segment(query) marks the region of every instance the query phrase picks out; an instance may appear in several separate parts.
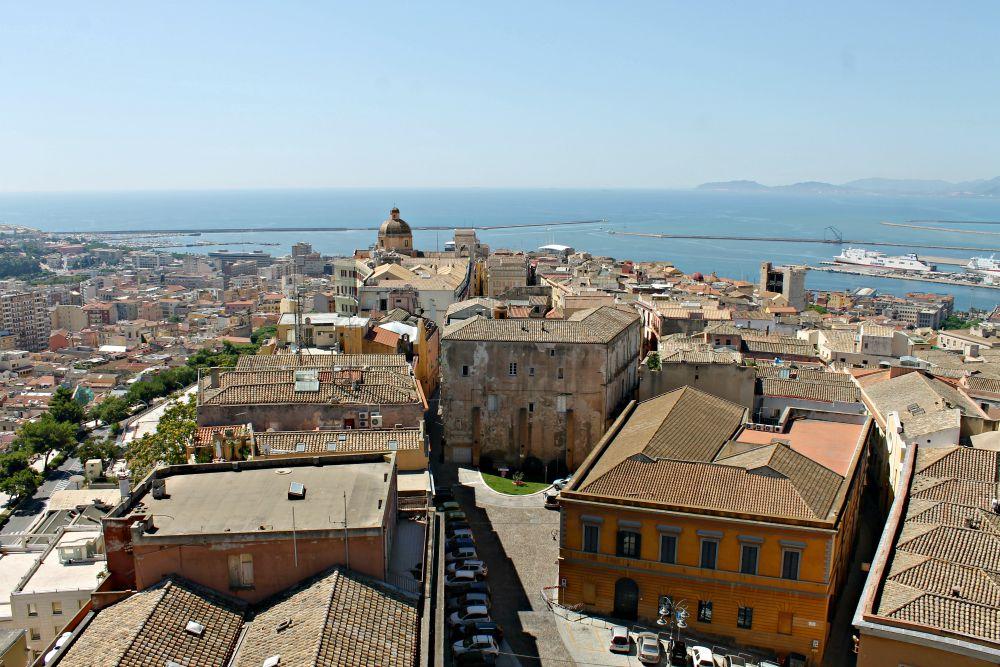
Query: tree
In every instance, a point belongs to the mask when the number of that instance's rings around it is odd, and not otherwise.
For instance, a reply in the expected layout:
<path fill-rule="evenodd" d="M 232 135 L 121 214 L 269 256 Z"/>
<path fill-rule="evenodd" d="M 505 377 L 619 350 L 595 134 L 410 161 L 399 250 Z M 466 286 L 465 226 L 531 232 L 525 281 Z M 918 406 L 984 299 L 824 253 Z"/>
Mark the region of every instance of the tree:
<path fill-rule="evenodd" d="M 64 387 L 58 387 L 49 404 L 49 413 L 57 422 L 68 422 L 77 425 L 81 424 L 84 418 L 84 408 L 74 399 L 70 390 Z"/>
<path fill-rule="evenodd" d="M 137 480 L 143 478 L 153 469 L 159 465 L 173 465 L 183 463 L 187 460 L 186 447 L 193 437 L 196 430 L 196 403 L 193 396 L 186 402 L 173 404 L 167 408 L 154 433 L 146 435 L 130 444 L 126 457 L 129 468 Z"/>
<path fill-rule="evenodd" d="M 109 460 L 118 457 L 118 449 L 113 439 L 109 438 L 101 440 L 90 438 L 79 445 L 77 449 L 77 457 L 82 461 L 93 459 Z"/>
<path fill-rule="evenodd" d="M 76 441 L 77 426 L 69 422 L 61 422 L 54 419 L 51 414 L 46 413 L 37 421 L 24 423 L 15 435 L 14 447 L 23 448 L 29 452 L 39 454 L 53 449 L 62 452 L 69 452 L 75 447 Z"/>
<path fill-rule="evenodd" d="M 39 475 L 30 469 L 22 469 L 11 475 L 4 477 L 0 482 L 0 490 L 13 497 L 24 497 L 33 495 L 37 489 L 39 484 Z"/>
<path fill-rule="evenodd" d="M 125 398 L 114 396 L 110 396 L 92 409 L 91 413 L 94 418 L 108 424 L 114 424 L 124 419 L 129 416 L 131 404 Z"/>
<path fill-rule="evenodd" d="M 256 354 L 260 345 L 252 344 L 235 345 L 229 341 L 224 341 L 221 350 L 213 350 L 205 347 L 189 357 L 187 363 L 192 368 L 218 367 L 235 366 L 238 356 L 245 354 Z"/>
<path fill-rule="evenodd" d="M 275 336 L 278 328 L 274 325 L 265 325 L 252 332 L 251 339 L 252 344 L 260 346 L 266 340 Z"/>

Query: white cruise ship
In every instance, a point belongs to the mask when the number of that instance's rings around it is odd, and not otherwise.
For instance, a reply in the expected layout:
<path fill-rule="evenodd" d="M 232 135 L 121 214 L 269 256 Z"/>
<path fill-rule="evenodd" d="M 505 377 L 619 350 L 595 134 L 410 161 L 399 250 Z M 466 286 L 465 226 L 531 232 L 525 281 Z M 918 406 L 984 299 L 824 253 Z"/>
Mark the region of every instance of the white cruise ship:
<path fill-rule="evenodd" d="M 992 276 L 1000 276 L 1000 260 L 996 260 L 992 254 L 989 258 L 983 257 L 973 257 L 966 266 L 967 270 L 978 273 L 985 274 Z"/>
<path fill-rule="evenodd" d="M 861 248 L 847 248 L 838 255 L 834 257 L 834 261 L 838 263 L 851 264 L 891 270 L 926 273 L 936 271 L 936 267 L 920 260 L 917 255 L 912 253 L 899 256 L 888 256 L 881 252 L 868 250 Z"/>

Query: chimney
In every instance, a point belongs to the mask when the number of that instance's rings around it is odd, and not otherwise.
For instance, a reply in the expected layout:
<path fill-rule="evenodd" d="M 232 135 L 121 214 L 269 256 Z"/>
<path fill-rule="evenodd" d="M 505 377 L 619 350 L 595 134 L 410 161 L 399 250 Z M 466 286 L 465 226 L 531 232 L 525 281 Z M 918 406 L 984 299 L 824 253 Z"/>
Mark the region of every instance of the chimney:
<path fill-rule="evenodd" d="M 127 473 L 119 473 L 118 478 L 119 488 L 121 500 L 125 500 L 129 496 L 130 492 L 130 482 L 129 477 Z"/>
<path fill-rule="evenodd" d="M 493 319 L 497 320 L 502 319 L 507 319 L 508 315 L 508 310 L 506 304 L 501 303 L 494 306 L 492 310 L 492 315 Z"/>
<path fill-rule="evenodd" d="M 162 499 L 167 497 L 165 486 L 165 479 L 161 478 L 156 478 L 154 477 L 151 482 L 151 495 L 153 499 Z"/>
<path fill-rule="evenodd" d="M 219 379 L 219 369 L 214 367 L 210 369 L 210 388 L 215 389 L 220 387 Z"/>

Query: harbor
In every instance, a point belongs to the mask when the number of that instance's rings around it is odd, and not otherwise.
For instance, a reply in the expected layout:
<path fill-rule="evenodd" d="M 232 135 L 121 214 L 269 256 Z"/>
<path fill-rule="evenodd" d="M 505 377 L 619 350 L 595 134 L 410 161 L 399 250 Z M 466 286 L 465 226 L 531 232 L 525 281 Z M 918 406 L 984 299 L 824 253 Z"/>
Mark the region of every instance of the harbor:
<path fill-rule="evenodd" d="M 963 275 L 976 275 L 974 274 L 943 274 L 937 273 L 930 275 L 909 272 L 888 270 L 854 265 L 832 263 L 815 266 L 808 266 L 808 270 L 836 273 L 930 283 L 957 286 L 994 289 L 1000 289 L 1000 284 L 993 284 L 956 277 Z"/>

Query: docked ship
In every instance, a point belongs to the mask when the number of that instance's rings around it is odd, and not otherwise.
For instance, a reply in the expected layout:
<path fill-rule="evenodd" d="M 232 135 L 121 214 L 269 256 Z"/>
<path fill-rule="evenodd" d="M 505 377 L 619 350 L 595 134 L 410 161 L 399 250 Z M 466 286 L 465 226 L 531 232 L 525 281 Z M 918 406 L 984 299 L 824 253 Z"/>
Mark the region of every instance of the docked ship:
<path fill-rule="evenodd" d="M 983 257 L 973 257 L 966 266 L 967 271 L 988 275 L 996 277 L 1000 277 L 1000 260 L 996 260 L 992 254 L 989 258 Z"/>
<path fill-rule="evenodd" d="M 900 271 L 924 273 L 936 271 L 936 266 L 928 264 L 918 258 L 916 254 L 911 253 L 899 256 L 889 256 L 881 252 L 868 250 L 861 248 L 847 248 L 838 255 L 834 257 L 834 261 L 838 263 L 864 266 L 875 268 Z"/>

